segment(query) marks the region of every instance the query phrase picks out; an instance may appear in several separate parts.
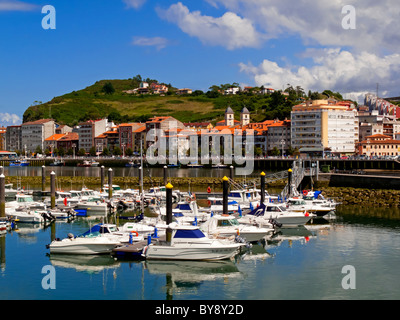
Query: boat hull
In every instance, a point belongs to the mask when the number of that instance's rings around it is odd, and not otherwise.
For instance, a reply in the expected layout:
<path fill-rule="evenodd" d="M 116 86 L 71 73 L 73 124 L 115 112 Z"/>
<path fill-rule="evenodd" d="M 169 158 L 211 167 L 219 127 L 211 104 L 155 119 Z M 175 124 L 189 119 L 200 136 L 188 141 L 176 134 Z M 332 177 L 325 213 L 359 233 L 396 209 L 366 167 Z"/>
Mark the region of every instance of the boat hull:
<path fill-rule="evenodd" d="M 238 252 L 240 245 L 238 244 L 231 244 L 233 245 L 217 246 L 213 247 L 207 246 L 194 246 L 190 248 L 182 247 L 178 246 L 158 245 L 150 245 L 145 248 L 144 253 L 146 259 L 153 260 L 221 260 L 228 259 L 232 257 Z"/>
<path fill-rule="evenodd" d="M 57 254 L 68 254 L 85 255 L 104 254 L 111 253 L 114 248 L 119 244 L 114 242 L 106 243 L 87 243 L 75 242 L 68 239 L 60 241 L 54 241 L 49 245 L 50 253 Z"/>

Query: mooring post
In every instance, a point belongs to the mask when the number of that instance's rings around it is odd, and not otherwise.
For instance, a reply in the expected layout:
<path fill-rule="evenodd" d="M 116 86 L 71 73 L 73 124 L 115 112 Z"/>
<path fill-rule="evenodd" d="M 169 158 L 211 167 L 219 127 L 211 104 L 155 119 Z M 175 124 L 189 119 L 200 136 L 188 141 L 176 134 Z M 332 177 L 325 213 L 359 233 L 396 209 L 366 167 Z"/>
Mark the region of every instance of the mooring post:
<path fill-rule="evenodd" d="M 289 169 L 288 172 L 288 197 L 290 197 L 291 196 L 292 186 L 291 187 L 292 181 L 292 169 Z"/>
<path fill-rule="evenodd" d="M 172 236 L 172 230 L 169 226 L 170 223 L 172 223 L 172 191 L 173 187 L 171 183 L 168 183 L 166 186 L 166 223 L 168 227 L 167 226 L 166 236 L 166 240 L 167 242 L 171 242 Z"/>
<path fill-rule="evenodd" d="M 168 167 L 166 166 L 164 166 L 163 169 L 164 185 L 167 185 L 168 181 L 167 180 L 167 173 Z"/>
<path fill-rule="evenodd" d="M 51 198 L 51 209 L 54 209 L 55 207 L 55 198 L 56 192 L 55 175 L 56 175 L 54 171 L 52 171 L 50 175 L 50 180 Z"/>
<path fill-rule="evenodd" d="M 228 182 L 229 180 L 225 175 L 223 179 L 223 214 L 228 214 L 228 189 L 229 187 Z"/>
<path fill-rule="evenodd" d="M 100 185 L 100 190 L 103 191 L 105 178 L 105 167 L 102 165 L 100 169 L 100 177 L 101 183 L 100 181 L 101 187 Z"/>
<path fill-rule="evenodd" d="M 234 178 L 234 168 L 231 164 L 230 169 L 230 179 L 233 180 Z"/>
<path fill-rule="evenodd" d="M 265 173 L 263 172 L 262 171 L 260 175 L 261 177 L 261 200 L 260 204 L 263 204 L 265 201 Z"/>
<path fill-rule="evenodd" d="M 2 166 L 0 166 L 0 175 L 3 174 L 4 174 L 4 167 Z"/>
<path fill-rule="evenodd" d="M 5 218 L 6 217 L 5 210 L 5 202 L 6 204 L 5 197 L 5 177 L 3 173 L 1 173 L 0 178 L 0 216 L 1 218 Z"/>
<path fill-rule="evenodd" d="M 112 168 L 109 168 L 108 173 L 108 191 L 109 199 L 111 200 L 113 192 L 113 187 L 112 189 L 113 181 L 112 183 L 113 176 L 113 172 Z"/>
<path fill-rule="evenodd" d="M 43 164 L 41 173 L 42 175 L 42 192 L 45 192 L 46 188 L 45 190 L 46 186 L 46 181 L 45 168 L 46 168 Z"/>

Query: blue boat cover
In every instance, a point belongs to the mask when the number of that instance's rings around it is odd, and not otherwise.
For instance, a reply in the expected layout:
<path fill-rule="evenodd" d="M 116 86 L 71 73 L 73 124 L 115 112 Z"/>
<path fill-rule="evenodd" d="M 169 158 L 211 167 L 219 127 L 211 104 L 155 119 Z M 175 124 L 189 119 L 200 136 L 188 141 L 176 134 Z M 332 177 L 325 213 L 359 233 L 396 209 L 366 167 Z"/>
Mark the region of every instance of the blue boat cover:
<path fill-rule="evenodd" d="M 316 200 L 321 193 L 321 191 L 314 191 L 314 197 Z"/>
<path fill-rule="evenodd" d="M 188 203 L 184 203 L 182 204 L 178 204 L 176 208 L 177 209 L 183 210 L 187 210 L 190 211 L 191 209 L 189 204 Z"/>
<path fill-rule="evenodd" d="M 176 231 L 174 238 L 201 238 L 205 237 L 205 236 L 202 231 L 198 229 L 190 230 L 183 230 L 181 229 Z"/>
<path fill-rule="evenodd" d="M 265 204 L 262 203 L 262 204 L 248 213 L 246 214 L 257 216 L 255 217 L 262 216 L 263 216 L 265 212 L 266 208 Z"/>
<path fill-rule="evenodd" d="M 102 224 L 98 224 L 94 226 L 84 233 L 79 236 L 79 237 L 83 237 L 88 236 L 88 235 L 93 233 L 100 232 L 100 227 L 101 229 Z"/>
<path fill-rule="evenodd" d="M 184 215 L 180 212 L 176 213 L 174 213 L 174 217 L 183 217 Z"/>

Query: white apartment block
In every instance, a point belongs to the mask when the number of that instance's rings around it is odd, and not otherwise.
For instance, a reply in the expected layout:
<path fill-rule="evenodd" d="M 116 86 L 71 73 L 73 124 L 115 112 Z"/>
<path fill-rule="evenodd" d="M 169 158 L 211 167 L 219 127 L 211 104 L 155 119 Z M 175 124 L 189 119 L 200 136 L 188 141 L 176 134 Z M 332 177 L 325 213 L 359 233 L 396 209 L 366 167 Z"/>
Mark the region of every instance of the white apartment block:
<path fill-rule="evenodd" d="M 356 117 L 357 112 L 352 104 L 344 103 L 340 103 L 330 100 L 314 100 L 293 107 L 291 114 L 291 144 L 293 148 L 297 148 L 302 152 L 320 152 L 329 148 L 332 154 L 346 154 L 355 152 L 355 142 L 358 141 L 358 120 Z"/>
<path fill-rule="evenodd" d="M 21 151 L 31 152 L 35 152 L 38 145 L 44 151 L 44 143 L 45 139 L 55 134 L 55 124 L 54 120 L 50 119 L 43 119 L 35 121 L 23 123 L 21 126 Z"/>

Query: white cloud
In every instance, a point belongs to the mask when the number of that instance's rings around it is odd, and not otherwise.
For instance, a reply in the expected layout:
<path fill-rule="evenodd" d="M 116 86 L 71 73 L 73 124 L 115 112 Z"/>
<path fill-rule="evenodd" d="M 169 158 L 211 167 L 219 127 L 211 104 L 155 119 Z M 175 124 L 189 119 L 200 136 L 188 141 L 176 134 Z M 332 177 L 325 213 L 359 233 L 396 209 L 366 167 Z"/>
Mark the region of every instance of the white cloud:
<path fill-rule="evenodd" d="M 400 28 L 400 2 L 396 0 L 384 0 L 380 1 L 366 0 L 352 0 L 349 4 L 348 0 L 333 0 L 329 1 L 307 0 L 290 1 L 274 0 L 206 0 L 214 7 L 225 7 L 229 12 L 239 13 L 245 19 L 249 21 L 267 38 L 295 35 L 301 37 L 305 44 L 328 46 L 350 47 L 360 51 L 367 50 L 375 52 L 380 52 L 387 50 L 397 52 L 400 44 L 400 36 L 398 32 Z M 350 4 L 355 8 L 356 20 L 356 30 L 347 30 L 342 28 L 342 20 L 347 15 L 342 13 L 342 7 Z"/>
<path fill-rule="evenodd" d="M 19 1 L 11 0 L 0 0 L 0 11 L 28 11 L 36 9 L 38 7 L 35 5 Z"/>
<path fill-rule="evenodd" d="M 150 46 L 158 48 L 156 49 L 159 50 L 160 50 L 166 47 L 169 43 L 168 39 L 167 39 L 160 37 L 145 37 L 137 36 L 135 37 L 134 38 L 132 44 L 139 46 Z"/>
<path fill-rule="evenodd" d="M 258 47 L 261 42 L 262 35 L 257 32 L 250 20 L 243 18 L 232 12 L 226 12 L 222 17 L 215 17 L 202 15 L 200 11 L 196 11 L 190 12 L 188 8 L 180 2 L 174 4 L 165 10 L 157 8 L 157 11 L 160 17 L 170 22 L 178 25 L 181 30 L 191 36 L 199 39 L 203 44 L 215 46 L 223 46 L 230 50 L 245 47 Z"/>
<path fill-rule="evenodd" d="M 3 125 L 14 125 L 19 124 L 23 121 L 22 120 L 18 115 L 14 114 L 4 113 L 0 113 L 0 123 Z"/>
<path fill-rule="evenodd" d="M 148 0 L 123 0 L 123 1 L 127 6 L 129 8 L 139 9 L 140 7 L 144 5 L 144 3 Z"/>
<path fill-rule="evenodd" d="M 400 76 L 400 54 L 393 54 L 380 57 L 378 55 L 370 53 L 364 51 L 355 55 L 347 50 L 335 49 L 309 49 L 302 55 L 305 57 L 310 57 L 314 63 L 311 67 L 307 68 L 303 66 L 290 67 L 280 66 L 275 61 L 265 60 L 258 66 L 254 66 L 251 64 L 240 63 L 240 70 L 247 73 L 253 77 L 256 85 L 261 86 L 262 85 L 279 89 L 286 88 L 287 84 L 294 86 L 301 86 L 304 90 L 321 91 L 327 89 L 355 96 L 361 93 L 363 94 L 367 91 L 374 91 L 377 82 L 384 87 L 388 94 L 398 95 L 398 84 L 397 80 Z"/>

